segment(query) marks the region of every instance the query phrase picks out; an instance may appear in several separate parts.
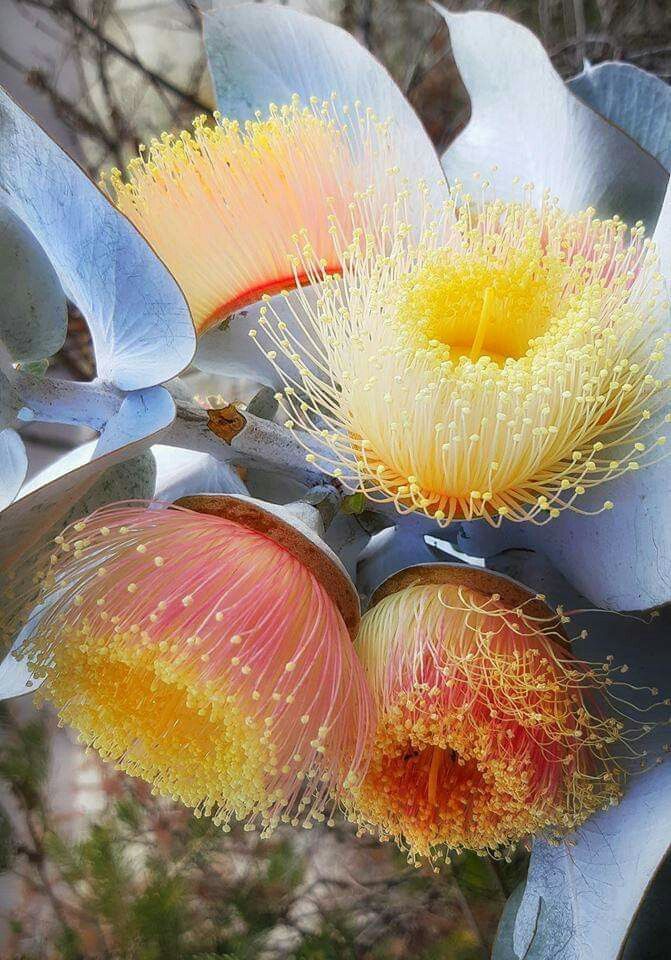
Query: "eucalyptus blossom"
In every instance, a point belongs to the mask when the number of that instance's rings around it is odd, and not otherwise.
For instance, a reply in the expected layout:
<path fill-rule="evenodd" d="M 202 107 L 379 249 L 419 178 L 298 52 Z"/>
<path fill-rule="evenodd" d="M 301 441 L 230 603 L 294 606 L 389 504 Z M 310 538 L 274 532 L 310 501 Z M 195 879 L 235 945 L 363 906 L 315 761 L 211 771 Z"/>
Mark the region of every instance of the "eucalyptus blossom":
<path fill-rule="evenodd" d="M 1 328 L 3 642 L 10 651 L 0 668 L 5 696 L 38 689 L 83 740 L 130 773 L 226 827 L 235 818 L 268 833 L 282 822 L 333 824 L 338 809 L 382 840 L 394 840 L 415 861 L 465 847 L 500 855 L 521 838 L 535 843 L 525 895 L 516 899 L 511 949 L 519 956 L 543 956 L 544 945 L 560 927 L 565 960 L 591 955 L 581 905 L 603 927 L 599 876 L 571 898 L 570 858 L 594 866 L 607 848 L 608 870 L 632 873 L 598 955 L 615 958 L 641 897 L 669 845 L 663 765 L 670 655 L 662 643 L 669 601 L 668 283 L 671 276 L 671 199 L 662 143 L 645 91 L 662 98 L 657 81 L 631 68 L 616 78 L 620 102 L 628 105 L 613 117 L 609 66 L 561 81 L 534 35 L 504 17 L 484 12 L 446 15 L 453 51 L 472 103 L 471 122 L 441 158 L 387 71 L 340 28 L 278 5 L 223 6 L 202 18 L 218 110 L 188 131 L 157 132 L 126 170 L 102 172 L 102 192 L 4 94 L 0 97 L 1 283 L 11 291 Z M 28 460 L 17 428 L 27 420 L 87 425 L 99 437 L 23 485 Z M 34 363 L 54 355 L 64 339 L 66 297 L 79 308 L 92 331 L 98 375 L 91 385 L 53 379 Z M 213 410 L 187 396 L 199 370 L 272 388 Z M 648 830 L 638 850 L 635 837 L 644 815 Z M 21 265 L 21 283 L 12 282 L 12 262 Z"/>

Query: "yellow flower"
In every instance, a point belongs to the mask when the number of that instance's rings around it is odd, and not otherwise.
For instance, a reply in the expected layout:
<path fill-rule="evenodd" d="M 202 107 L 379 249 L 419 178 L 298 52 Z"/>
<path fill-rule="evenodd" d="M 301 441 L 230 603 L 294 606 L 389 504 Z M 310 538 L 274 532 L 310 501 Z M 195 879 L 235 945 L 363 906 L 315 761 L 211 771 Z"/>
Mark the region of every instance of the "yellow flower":
<path fill-rule="evenodd" d="M 393 165 L 386 125 L 375 118 L 371 109 L 312 98 L 306 107 L 296 95 L 290 104 L 270 105 L 267 116 L 257 112 L 256 119 L 242 124 L 215 113 L 213 125 L 203 115 L 195 120 L 193 129 L 176 136 L 165 133 L 129 164 L 126 182 L 118 169 L 102 179 L 102 186 L 119 209 L 126 214 L 171 270 L 183 290 L 200 334 L 241 308 L 295 284 L 290 257 L 295 243 L 309 236 L 319 256 L 320 269 L 330 273 L 340 266 L 327 218 L 330 211 L 344 223 L 358 220 L 359 195 L 375 183 L 381 190 Z"/>
<path fill-rule="evenodd" d="M 408 224 L 404 194 L 389 208 L 379 238 L 361 231 L 340 250 L 342 277 L 320 275 L 323 284 L 315 304 L 301 290 L 292 330 L 269 305 L 261 319 L 265 351 L 285 381 L 284 402 L 292 425 L 309 433 L 310 459 L 376 501 L 392 501 L 400 512 L 419 510 L 443 524 L 454 518 L 545 522 L 565 509 L 581 512 L 580 497 L 586 490 L 658 458 L 664 439 L 647 422 L 665 403 L 666 382 L 660 378 L 665 342 L 659 317 L 663 283 L 657 273 L 654 250 L 639 224 L 630 229 L 616 218 L 600 222 L 590 210 L 568 216 L 546 195 L 539 210 L 532 204 L 532 189 L 524 187 L 517 202 L 490 201 L 486 184 L 477 204 L 456 185 L 440 212 L 424 204 L 423 228 L 418 232 Z M 318 271 L 315 251 L 302 249 L 296 259 L 295 277 Z M 333 238 L 343 235 L 333 220 Z"/>

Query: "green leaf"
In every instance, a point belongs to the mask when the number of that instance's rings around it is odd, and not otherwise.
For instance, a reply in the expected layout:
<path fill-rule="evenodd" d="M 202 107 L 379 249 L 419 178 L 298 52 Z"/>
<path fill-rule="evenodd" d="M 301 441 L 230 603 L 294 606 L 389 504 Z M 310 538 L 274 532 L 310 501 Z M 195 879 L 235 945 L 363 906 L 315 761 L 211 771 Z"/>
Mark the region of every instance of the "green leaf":
<path fill-rule="evenodd" d="M 355 515 L 363 513 L 366 508 L 366 498 L 364 494 L 359 492 L 345 497 L 342 502 L 341 509 L 343 513 L 350 515 Z"/>
<path fill-rule="evenodd" d="M 39 807 L 41 794 L 48 774 L 49 748 L 47 733 L 42 718 L 38 717 L 19 727 L 11 727 L 7 730 L 3 730 L 0 742 L 0 778 L 22 801 L 29 810 Z"/>
<path fill-rule="evenodd" d="M 55 938 L 55 946 L 60 952 L 60 960 L 82 960 L 82 946 L 78 934 L 72 928 L 67 927 Z"/>
<path fill-rule="evenodd" d="M 8 870 L 12 863 L 14 858 L 14 843 L 12 826 L 10 818 L 4 807 L 0 805 L 0 873 Z"/>
<path fill-rule="evenodd" d="M 142 817 L 142 808 L 134 798 L 124 797 L 116 802 L 114 809 L 115 815 L 122 824 L 133 831 L 139 831 Z"/>
<path fill-rule="evenodd" d="M 135 901 L 132 910 L 133 927 L 141 947 L 140 956 L 145 960 L 180 960 L 184 955 L 182 948 L 184 936 L 188 929 L 188 908 L 185 891 L 180 878 L 160 874 L 153 877 L 145 889 Z"/>

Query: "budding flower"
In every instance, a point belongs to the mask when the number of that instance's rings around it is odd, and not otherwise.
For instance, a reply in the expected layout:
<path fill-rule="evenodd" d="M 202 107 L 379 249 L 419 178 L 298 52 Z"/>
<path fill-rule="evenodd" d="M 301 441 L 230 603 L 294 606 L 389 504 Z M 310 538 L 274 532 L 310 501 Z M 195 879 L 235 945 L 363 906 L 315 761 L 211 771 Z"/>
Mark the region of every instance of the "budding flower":
<path fill-rule="evenodd" d="M 372 606 L 364 616 L 356 644 L 379 712 L 371 762 L 364 780 L 350 790 L 345 805 L 352 819 L 382 839 L 394 839 L 413 862 L 418 855 L 433 859 L 449 849 L 494 852 L 536 832 L 564 833 L 619 797 L 622 774 L 611 745 L 624 736 L 618 721 L 607 716 L 605 692 L 611 664 L 592 666 L 578 660 L 569 652 L 559 616 L 509 578 L 466 567 L 450 564 L 410 568 L 389 579 L 373 597 Z"/>
<path fill-rule="evenodd" d="M 307 825 L 324 818 L 323 808 L 338 799 L 344 781 L 356 782 L 363 770 L 372 723 L 372 703 L 350 638 L 358 623 L 358 597 L 338 561 L 309 529 L 280 509 L 238 497 L 195 497 L 189 509 L 161 504 L 111 505 L 85 518 L 85 532 L 64 531 L 57 563 L 50 565 L 42 586 L 43 613 L 19 653 L 43 682 L 38 696 L 54 703 L 62 720 L 78 729 L 81 740 L 120 768 L 151 783 L 156 793 L 173 797 L 225 826 L 233 816 L 269 832 L 282 818 Z M 77 555 L 65 549 L 76 536 L 82 539 Z"/>

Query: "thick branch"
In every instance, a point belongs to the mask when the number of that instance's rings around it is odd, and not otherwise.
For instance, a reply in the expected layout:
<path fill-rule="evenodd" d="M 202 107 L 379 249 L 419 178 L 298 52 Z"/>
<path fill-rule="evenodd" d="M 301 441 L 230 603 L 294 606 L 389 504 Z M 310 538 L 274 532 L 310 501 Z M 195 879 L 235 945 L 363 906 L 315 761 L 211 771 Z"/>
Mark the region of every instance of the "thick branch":
<path fill-rule="evenodd" d="M 292 432 L 268 420 L 248 412 L 243 413 L 233 405 L 217 410 L 207 410 L 183 401 L 175 400 L 177 413 L 175 421 L 160 438 L 162 443 L 206 453 L 221 461 L 254 465 L 280 471 L 310 487 L 324 481 L 323 474 L 306 463 L 306 451 Z M 119 408 L 125 396 L 113 386 L 99 381 L 89 383 L 37 377 L 30 374 L 13 372 L 11 385 L 25 411 L 19 418 L 28 421 L 51 422 L 85 426 L 100 433 Z"/>
<path fill-rule="evenodd" d="M 306 463 L 306 451 L 290 430 L 247 412 L 243 413 L 232 405 L 219 411 L 208 411 L 196 406 L 177 400 L 177 419 L 161 438 L 162 443 L 191 449 L 210 454 L 217 459 L 229 462 L 251 464 L 279 471 L 302 483 L 311 486 L 324 481 L 323 474 Z"/>

